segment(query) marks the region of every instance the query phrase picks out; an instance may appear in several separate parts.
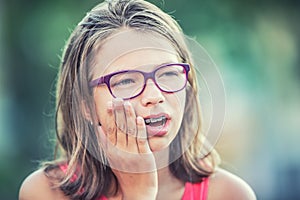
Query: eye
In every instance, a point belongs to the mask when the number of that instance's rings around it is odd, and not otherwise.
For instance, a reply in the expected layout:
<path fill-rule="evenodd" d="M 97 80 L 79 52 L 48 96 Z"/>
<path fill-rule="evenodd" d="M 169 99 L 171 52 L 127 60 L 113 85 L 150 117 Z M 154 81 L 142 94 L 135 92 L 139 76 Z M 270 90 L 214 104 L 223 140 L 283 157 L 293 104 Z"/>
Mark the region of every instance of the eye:
<path fill-rule="evenodd" d="M 162 79 L 166 78 L 167 79 L 172 78 L 170 79 L 180 76 L 180 71 L 178 69 L 174 68 L 167 67 L 169 68 L 164 68 L 159 71 L 158 70 L 157 77 L 157 78 Z"/>
<path fill-rule="evenodd" d="M 112 84 L 109 86 L 114 87 L 121 87 L 128 86 L 135 83 L 135 80 L 134 79 L 126 78 L 124 79 L 116 80 L 110 83 Z"/>
<path fill-rule="evenodd" d="M 158 77 L 167 76 L 178 76 L 179 72 L 178 74 L 178 71 L 173 71 L 175 70 L 171 71 L 167 71 L 159 75 L 161 76 Z"/>

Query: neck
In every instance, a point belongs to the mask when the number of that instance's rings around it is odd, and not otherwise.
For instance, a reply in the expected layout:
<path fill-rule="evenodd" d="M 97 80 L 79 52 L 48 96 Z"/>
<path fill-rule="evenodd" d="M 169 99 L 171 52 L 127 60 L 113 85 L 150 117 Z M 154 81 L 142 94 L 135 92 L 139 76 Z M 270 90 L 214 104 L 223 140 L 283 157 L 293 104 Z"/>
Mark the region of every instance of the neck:
<path fill-rule="evenodd" d="M 165 148 L 165 149 L 158 152 L 155 152 L 154 154 L 156 162 L 158 176 L 158 180 L 159 190 L 161 187 L 164 188 L 166 186 L 174 184 L 182 183 L 182 181 L 176 178 L 171 172 L 169 168 L 170 163 L 169 156 L 169 148 Z"/>
<path fill-rule="evenodd" d="M 177 181 L 179 179 L 176 179 L 169 169 L 168 165 L 167 167 L 165 167 L 161 169 L 160 169 L 156 172 L 158 172 L 158 185 L 164 185 L 173 181 Z"/>
<path fill-rule="evenodd" d="M 182 195 L 184 191 L 184 182 L 183 182 L 175 177 L 171 172 L 169 169 L 168 165 L 167 167 L 163 168 L 158 170 L 158 190 L 157 199 L 169 199 L 170 197 L 170 195 L 175 198 L 175 197 L 182 196 Z"/>

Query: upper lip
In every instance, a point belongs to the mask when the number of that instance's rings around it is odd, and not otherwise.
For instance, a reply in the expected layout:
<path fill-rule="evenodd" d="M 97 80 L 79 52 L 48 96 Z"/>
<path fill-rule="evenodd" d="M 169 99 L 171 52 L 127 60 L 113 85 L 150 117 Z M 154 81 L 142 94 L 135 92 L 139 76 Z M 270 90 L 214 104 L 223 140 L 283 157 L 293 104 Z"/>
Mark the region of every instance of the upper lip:
<path fill-rule="evenodd" d="M 166 113 L 160 113 L 158 114 L 154 114 L 144 117 L 144 119 L 148 119 L 162 117 L 163 115 L 166 119 L 170 119 L 170 116 Z"/>

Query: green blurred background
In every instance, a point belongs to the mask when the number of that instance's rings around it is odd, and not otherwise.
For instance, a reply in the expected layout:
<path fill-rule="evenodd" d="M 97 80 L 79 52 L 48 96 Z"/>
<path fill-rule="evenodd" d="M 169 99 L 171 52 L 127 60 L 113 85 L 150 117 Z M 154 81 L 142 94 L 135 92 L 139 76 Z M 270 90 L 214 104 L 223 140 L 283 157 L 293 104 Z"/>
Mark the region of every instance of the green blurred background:
<path fill-rule="evenodd" d="M 254 189 L 259 199 L 273 200 L 280 199 L 300 199 L 300 69 L 300 1 L 294 0 L 254 0 L 250 1 L 240 0 L 168 0 L 164 2 L 156 0 L 154 3 L 173 15 L 179 22 L 187 35 L 193 36 L 210 54 L 218 66 L 224 80 L 227 98 L 227 114 L 222 136 L 216 146 L 223 159 L 223 167 L 245 179 Z M 52 95 L 54 82 L 63 46 L 71 31 L 81 19 L 98 1 L 62 0 L 47 1 L 43 0 L 0 0 L 0 164 L 0 199 L 6 200 L 17 199 L 18 190 L 23 179 L 38 166 L 38 161 L 52 157 L 52 147 L 48 140 L 52 138 L 53 131 L 51 131 L 54 100 Z"/>

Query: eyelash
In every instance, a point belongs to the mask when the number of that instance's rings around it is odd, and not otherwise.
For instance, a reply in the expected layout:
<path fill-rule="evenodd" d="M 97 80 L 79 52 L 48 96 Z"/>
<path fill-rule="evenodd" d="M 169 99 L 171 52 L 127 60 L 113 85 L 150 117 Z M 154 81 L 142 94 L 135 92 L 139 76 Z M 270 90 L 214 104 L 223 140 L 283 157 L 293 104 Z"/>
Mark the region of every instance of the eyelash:
<path fill-rule="evenodd" d="M 124 84 L 124 82 L 131 81 L 129 82 L 134 82 L 134 80 L 132 79 L 126 79 L 122 80 L 113 84 L 112 86 L 111 84 L 111 87 L 115 87 L 120 85 L 123 84 Z M 125 84 L 126 84 L 127 83 L 125 83 Z"/>

